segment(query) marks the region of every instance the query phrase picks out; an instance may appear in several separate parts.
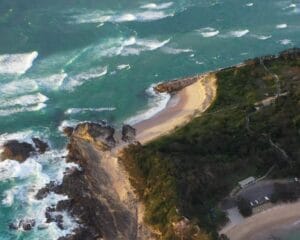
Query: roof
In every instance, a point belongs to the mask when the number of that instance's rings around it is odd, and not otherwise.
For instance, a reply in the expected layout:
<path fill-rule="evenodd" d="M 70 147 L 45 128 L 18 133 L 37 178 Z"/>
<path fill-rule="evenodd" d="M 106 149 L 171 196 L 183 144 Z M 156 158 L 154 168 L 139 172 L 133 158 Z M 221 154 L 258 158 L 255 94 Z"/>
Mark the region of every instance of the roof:
<path fill-rule="evenodd" d="M 249 177 L 239 182 L 239 184 L 240 186 L 244 186 L 250 183 L 255 181 L 255 178 L 253 177 Z"/>

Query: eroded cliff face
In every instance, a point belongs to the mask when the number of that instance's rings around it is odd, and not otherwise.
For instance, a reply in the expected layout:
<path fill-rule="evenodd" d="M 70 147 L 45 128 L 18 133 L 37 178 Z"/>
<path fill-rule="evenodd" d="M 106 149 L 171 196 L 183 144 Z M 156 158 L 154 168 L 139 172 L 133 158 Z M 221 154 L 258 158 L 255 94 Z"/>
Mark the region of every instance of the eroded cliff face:
<path fill-rule="evenodd" d="M 120 142 L 115 140 L 115 130 L 111 127 L 103 123 L 82 123 L 77 126 L 71 135 L 68 147 L 69 153 L 67 157 L 67 161 L 77 163 L 81 168 L 70 169 L 64 177 L 62 185 L 55 187 L 54 191 L 68 195 L 69 199 L 60 202 L 52 212 L 66 210 L 78 220 L 79 226 L 73 235 L 69 235 L 60 239 L 96 239 L 121 240 L 156 239 L 148 227 L 143 223 L 142 206 L 138 200 L 129 182 L 128 174 L 124 170 L 117 157 L 118 152 L 117 147 Z M 123 130 L 123 135 L 119 139 L 132 140 L 135 131 L 127 126 Z M 47 190 L 40 193 L 43 195 Z M 126 143 L 122 142 L 122 146 Z"/>

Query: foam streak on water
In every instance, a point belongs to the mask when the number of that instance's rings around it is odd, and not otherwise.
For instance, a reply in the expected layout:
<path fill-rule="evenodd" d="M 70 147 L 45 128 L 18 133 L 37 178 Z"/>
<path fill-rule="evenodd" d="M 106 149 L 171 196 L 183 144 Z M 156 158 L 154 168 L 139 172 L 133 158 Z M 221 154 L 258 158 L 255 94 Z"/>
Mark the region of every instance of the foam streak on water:
<path fill-rule="evenodd" d="M 32 65 L 34 60 L 37 58 L 38 54 L 35 50 L 34 52 L 28 53 L 12 54 L 8 54 L 0 55 L 0 74 L 24 74 Z"/>

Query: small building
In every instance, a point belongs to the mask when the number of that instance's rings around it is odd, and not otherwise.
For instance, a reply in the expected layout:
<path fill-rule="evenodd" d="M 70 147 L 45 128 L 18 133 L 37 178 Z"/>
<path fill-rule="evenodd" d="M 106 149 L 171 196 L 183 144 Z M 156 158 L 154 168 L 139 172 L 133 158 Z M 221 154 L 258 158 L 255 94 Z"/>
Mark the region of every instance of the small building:
<path fill-rule="evenodd" d="M 238 183 L 241 188 L 244 188 L 252 184 L 254 184 L 256 179 L 253 177 L 249 177 L 243 180 Z"/>

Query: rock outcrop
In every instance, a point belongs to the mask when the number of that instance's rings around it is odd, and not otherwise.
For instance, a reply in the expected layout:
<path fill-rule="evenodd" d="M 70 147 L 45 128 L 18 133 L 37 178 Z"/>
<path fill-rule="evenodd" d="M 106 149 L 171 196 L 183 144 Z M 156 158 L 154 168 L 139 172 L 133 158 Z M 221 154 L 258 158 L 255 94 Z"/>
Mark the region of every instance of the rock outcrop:
<path fill-rule="evenodd" d="M 174 80 L 159 84 L 158 85 L 154 87 L 154 90 L 159 93 L 172 93 L 177 92 L 186 87 L 196 82 L 199 78 L 199 76 L 194 76 L 196 77 L 192 77 L 180 79 Z"/>
<path fill-rule="evenodd" d="M 30 144 L 25 142 L 20 142 L 16 140 L 12 140 L 7 142 L 3 145 L 3 150 L 1 154 L 1 160 L 10 159 L 16 160 L 22 162 L 26 160 L 30 155 L 31 153 L 35 152 L 35 148 Z"/>
<path fill-rule="evenodd" d="M 27 231 L 32 230 L 32 229 L 35 225 L 36 223 L 34 219 L 22 219 L 19 221 L 17 221 L 9 224 L 9 228 L 15 230 L 21 229 L 25 231 Z"/>
<path fill-rule="evenodd" d="M 78 164 L 79 168 L 75 167 L 66 171 L 61 185 L 57 185 L 52 182 L 39 191 L 35 198 L 40 199 L 46 197 L 49 192 L 67 195 L 69 199 L 60 201 L 56 206 L 50 206 L 45 213 L 47 223 L 55 222 L 59 228 L 64 229 L 64 220 L 60 213 L 65 210 L 70 213 L 78 223 L 78 228 L 72 234 L 59 238 L 59 240 L 76 240 L 87 239 L 91 240 L 106 239 L 128 239 L 132 240 L 147 239 L 152 239 L 150 231 L 146 227 L 141 225 L 138 215 L 137 204 L 133 190 L 128 189 L 129 182 L 124 181 L 125 176 L 118 163 L 113 155 L 113 147 L 117 144 L 114 136 L 115 130 L 104 122 L 96 123 L 86 123 L 78 124 L 70 136 L 68 147 L 69 152 L 66 161 Z M 127 125 L 122 128 L 122 137 L 124 141 L 130 141 L 134 140 L 135 134 L 135 129 Z M 141 237 L 141 234 L 146 234 L 148 237 Z"/>
<path fill-rule="evenodd" d="M 39 153 L 43 154 L 44 153 L 49 149 L 49 145 L 45 142 L 41 140 L 38 138 L 32 138 L 32 140 L 35 145 L 35 146 Z"/>
<path fill-rule="evenodd" d="M 129 125 L 125 124 L 124 126 L 123 124 L 122 131 L 122 140 L 126 142 L 133 142 L 135 140 L 136 134 L 136 129 Z"/>
<path fill-rule="evenodd" d="M 114 147 L 115 147 L 116 143 L 114 136 L 115 130 L 104 122 L 98 123 L 94 123 L 87 122 L 79 124 L 78 124 L 74 130 L 72 136 L 74 137 L 83 139 L 98 146 L 99 147 L 103 150 L 108 150 Z"/>
<path fill-rule="evenodd" d="M 65 127 L 63 130 L 64 134 L 68 137 L 71 137 L 72 133 L 73 135 L 74 128 L 72 127 Z"/>

